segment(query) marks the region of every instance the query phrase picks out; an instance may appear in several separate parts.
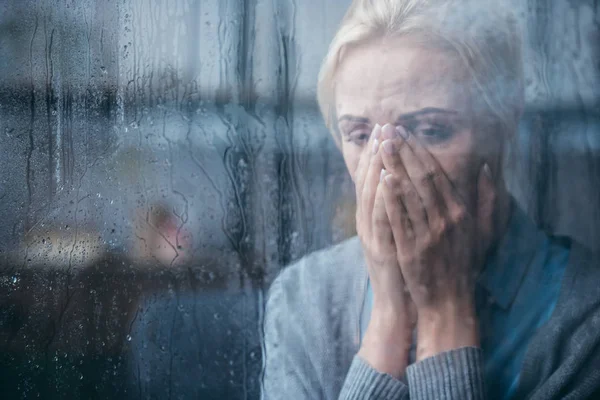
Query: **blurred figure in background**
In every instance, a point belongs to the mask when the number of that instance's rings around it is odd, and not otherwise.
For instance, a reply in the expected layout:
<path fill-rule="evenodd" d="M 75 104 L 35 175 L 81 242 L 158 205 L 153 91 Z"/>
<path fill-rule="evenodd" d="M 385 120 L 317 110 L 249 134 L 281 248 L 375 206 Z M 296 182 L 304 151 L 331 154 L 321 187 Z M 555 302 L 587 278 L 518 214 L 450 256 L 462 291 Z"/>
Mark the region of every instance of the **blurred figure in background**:
<path fill-rule="evenodd" d="M 164 203 L 158 203 L 146 209 L 137 209 L 134 219 L 134 231 L 132 249 L 132 256 L 136 262 L 144 264 L 157 262 L 165 266 L 183 265 L 191 259 L 191 253 L 192 237 L 179 217 Z"/>

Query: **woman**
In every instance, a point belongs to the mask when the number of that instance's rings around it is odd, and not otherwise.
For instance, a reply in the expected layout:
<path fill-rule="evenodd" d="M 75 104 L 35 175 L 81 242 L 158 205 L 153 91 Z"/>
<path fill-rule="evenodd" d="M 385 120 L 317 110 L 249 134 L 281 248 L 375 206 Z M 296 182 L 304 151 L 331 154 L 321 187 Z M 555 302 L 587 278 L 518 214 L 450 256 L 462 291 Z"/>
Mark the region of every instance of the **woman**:
<path fill-rule="evenodd" d="M 600 290 L 594 282 L 600 275 L 586 250 L 569 240 L 545 236 L 519 208 L 505 188 L 502 167 L 507 147 L 517 128 L 523 107 L 523 72 L 517 28 L 510 15 L 474 1 L 355 0 L 348 11 L 323 63 L 318 85 L 318 101 L 325 120 L 337 142 L 356 187 L 358 237 L 308 256 L 284 271 L 272 285 L 266 308 L 263 395 L 268 398 L 420 399 L 469 398 L 587 398 L 598 394 L 600 357 Z"/>

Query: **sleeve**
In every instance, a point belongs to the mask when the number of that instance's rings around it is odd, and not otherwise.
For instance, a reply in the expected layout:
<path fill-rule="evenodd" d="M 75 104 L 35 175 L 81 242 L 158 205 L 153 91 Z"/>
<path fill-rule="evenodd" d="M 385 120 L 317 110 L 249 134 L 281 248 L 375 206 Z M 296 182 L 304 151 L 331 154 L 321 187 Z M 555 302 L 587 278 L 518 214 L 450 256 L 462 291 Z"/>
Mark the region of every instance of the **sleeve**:
<path fill-rule="evenodd" d="M 381 373 L 375 370 L 359 357 L 355 356 L 347 375 L 339 397 L 340 400 L 359 400 L 367 399 L 390 400 L 408 400 L 409 396 L 409 390 L 407 385 L 403 382 L 387 374 Z"/>
<path fill-rule="evenodd" d="M 321 375 L 317 372 L 324 367 L 321 358 L 326 356 L 319 350 L 323 348 L 316 341 L 323 339 L 324 332 L 320 331 L 319 324 L 310 318 L 319 318 L 299 309 L 303 303 L 298 290 L 293 290 L 292 285 L 298 286 L 298 276 L 284 274 L 277 278 L 270 288 L 266 305 L 264 321 L 263 370 L 261 400 L 278 399 L 332 399 L 339 394 L 332 392 L 333 383 L 326 388 L 327 382 L 322 382 Z M 406 384 L 386 374 L 379 373 L 358 357 L 355 356 L 343 384 L 339 398 L 344 400 L 361 399 L 402 400 L 408 399 L 408 388 Z"/>
<path fill-rule="evenodd" d="M 315 399 L 324 398 L 314 372 L 314 368 L 310 368 L 309 354 L 306 350 L 307 339 L 305 333 L 309 327 L 303 326 L 299 315 L 295 315 L 292 305 L 294 295 L 286 291 L 280 275 L 271 286 L 266 304 L 264 323 L 263 370 L 261 400 L 280 399 Z"/>
<path fill-rule="evenodd" d="M 436 355 L 411 365 L 407 369 L 408 386 L 389 375 L 380 373 L 375 370 L 357 356 L 353 360 L 340 395 L 340 400 L 361 399 L 380 399 L 427 400 L 431 399 L 440 400 L 460 399 L 471 400 L 482 400 L 486 399 L 483 371 L 483 358 L 481 349 L 473 347 L 465 347 Z"/>
<path fill-rule="evenodd" d="M 484 400 L 486 396 L 483 369 L 483 357 L 481 349 L 473 347 L 463 347 L 433 356 L 411 365 L 407 369 L 407 376 L 410 395 L 410 400 L 426 400 L 431 399 L 442 400 L 451 399 Z"/>

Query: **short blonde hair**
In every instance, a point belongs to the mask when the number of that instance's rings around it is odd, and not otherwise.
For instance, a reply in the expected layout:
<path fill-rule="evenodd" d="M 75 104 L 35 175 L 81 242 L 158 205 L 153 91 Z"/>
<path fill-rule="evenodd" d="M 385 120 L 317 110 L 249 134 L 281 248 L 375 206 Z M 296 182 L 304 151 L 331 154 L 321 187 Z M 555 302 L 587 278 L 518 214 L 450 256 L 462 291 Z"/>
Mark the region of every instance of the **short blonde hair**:
<path fill-rule="evenodd" d="M 524 92 L 523 63 L 518 25 L 513 15 L 493 1 L 475 0 L 354 0 L 344 17 L 322 64 L 318 79 L 317 98 L 320 110 L 327 126 L 339 145 L 339 140 L 335 120 L 335 77 L 347 49 L 376 38 L 408 36 L 419 38 L 419 42 L 441 46 L 455 52 L 464 63 L 473 79 L 475 88 L 484 101 L 487 111 L 507 129 L 515 131 L 522 112 Z"/>

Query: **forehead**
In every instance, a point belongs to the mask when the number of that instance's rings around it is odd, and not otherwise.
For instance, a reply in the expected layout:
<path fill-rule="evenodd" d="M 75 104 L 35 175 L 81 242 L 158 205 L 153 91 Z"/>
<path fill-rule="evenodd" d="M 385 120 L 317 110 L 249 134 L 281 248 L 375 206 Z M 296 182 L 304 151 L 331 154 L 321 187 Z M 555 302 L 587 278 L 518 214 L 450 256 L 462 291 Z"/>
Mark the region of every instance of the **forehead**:
<path fill-rule="evenodd" d="M 336 110 L 338 116 L 346 114 L 376 118 L 394 118 L 398 115 L 427 107 L 454 109 L 460 112 L 468 112 L 470 100 L 470 81 L 468 73 L 458 57 L 447 50 L 438 49 L 417 44 L 406 38 L 396 38 L 365 43 L 349 49 L 344 56 L 336 77 L 335 88 Z"/>

